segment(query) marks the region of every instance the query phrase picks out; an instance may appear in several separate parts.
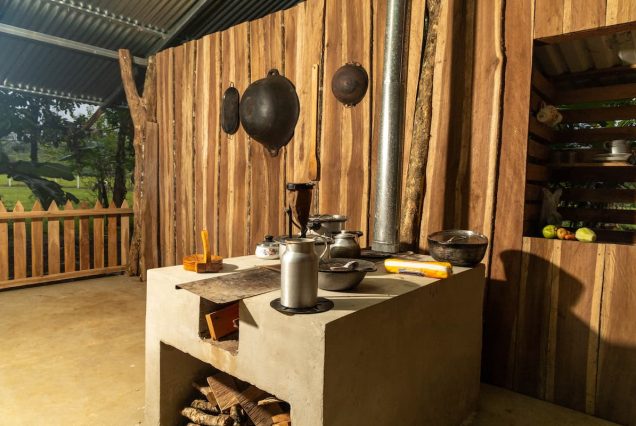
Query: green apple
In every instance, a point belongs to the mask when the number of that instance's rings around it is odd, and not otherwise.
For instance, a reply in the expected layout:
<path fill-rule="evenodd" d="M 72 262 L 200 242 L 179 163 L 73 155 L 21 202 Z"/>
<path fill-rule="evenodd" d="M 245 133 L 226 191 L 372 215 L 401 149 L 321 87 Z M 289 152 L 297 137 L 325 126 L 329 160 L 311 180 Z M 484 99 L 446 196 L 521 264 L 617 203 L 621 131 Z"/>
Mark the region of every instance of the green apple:
<path fill-rule="evenodd" d="M 557 234 L 557 227 L 553 225 L 548 225 L 543 228 L 542 233 L 544 237 L 544 238 L 551 239 L 555 238 Z"/>

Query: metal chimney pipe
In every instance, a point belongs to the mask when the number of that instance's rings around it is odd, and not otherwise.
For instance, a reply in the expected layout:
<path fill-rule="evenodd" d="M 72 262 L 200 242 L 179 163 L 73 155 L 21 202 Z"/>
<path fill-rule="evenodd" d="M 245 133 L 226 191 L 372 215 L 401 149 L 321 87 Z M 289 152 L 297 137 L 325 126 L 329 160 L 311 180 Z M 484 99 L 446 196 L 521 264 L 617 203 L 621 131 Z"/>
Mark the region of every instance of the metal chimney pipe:
<path fill-rule="evenodd" d="M 403 51 L 407 0 L 387 0 L 387 12 L 383 70 L 382 100 L 376 180 L 375 209 L 374 215 L 375 219 L 372 249 L 381 252 L 395 253 L 399 251 L 398 224 L 400 215 L 399 202 L 401 183 L 401 167 L 403 103 Z"/>

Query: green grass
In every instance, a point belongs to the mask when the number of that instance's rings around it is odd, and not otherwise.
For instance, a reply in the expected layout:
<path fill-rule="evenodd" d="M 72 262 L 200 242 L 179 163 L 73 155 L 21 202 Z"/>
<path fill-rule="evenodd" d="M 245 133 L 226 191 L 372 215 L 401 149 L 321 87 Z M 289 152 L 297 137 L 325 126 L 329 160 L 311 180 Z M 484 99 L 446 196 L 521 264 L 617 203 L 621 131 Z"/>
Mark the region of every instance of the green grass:
<path fill-rule="evenodd" d="M 13 181 L 12 186 L 8 187 L 8 180 L 6 175 L 0 175 L 0 197 L 5 207 L 9 211 L 13 209 L 17 201 L 21 201 L 23 206 L 26 211 L 30 211 L 36 200 L 29 188 L 23 183 Z M 63 187 L 65 191 L 74 195 L 82 202 L 87 202 L 90 207 L 94 206 L 97 199 L 95 193 L 86 187 L 88 180 L 80 178 L 80 182 L 81 188 L 76 188 L 76 181 L 67 181 L 59 179 L 56 181 Z M 127 197 L 128 204 L 132 206 L 132 189 L 128 188 Z M 73 206 L 77 207 L 77 203 Z"/>

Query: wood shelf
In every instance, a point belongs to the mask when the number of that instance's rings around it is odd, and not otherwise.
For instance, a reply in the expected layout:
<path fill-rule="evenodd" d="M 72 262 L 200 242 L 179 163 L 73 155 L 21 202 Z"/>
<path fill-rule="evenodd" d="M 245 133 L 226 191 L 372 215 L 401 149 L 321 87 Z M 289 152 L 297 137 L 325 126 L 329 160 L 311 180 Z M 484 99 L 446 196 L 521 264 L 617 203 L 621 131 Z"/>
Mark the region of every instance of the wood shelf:
<path fill-rule="evenodd" d="M 562 181 L 583 182 L 587 181 L 600 182 L 613 182 L 617 183 L 630 182 L 636 182 L 636 166 L 619 163 L 611 163 L 613 166 L 607 166 L 603 163 L 599 164 L 591 163 L 577 163 L 565 165 L 551 166 L 551 180 L 556 181 Z"/>

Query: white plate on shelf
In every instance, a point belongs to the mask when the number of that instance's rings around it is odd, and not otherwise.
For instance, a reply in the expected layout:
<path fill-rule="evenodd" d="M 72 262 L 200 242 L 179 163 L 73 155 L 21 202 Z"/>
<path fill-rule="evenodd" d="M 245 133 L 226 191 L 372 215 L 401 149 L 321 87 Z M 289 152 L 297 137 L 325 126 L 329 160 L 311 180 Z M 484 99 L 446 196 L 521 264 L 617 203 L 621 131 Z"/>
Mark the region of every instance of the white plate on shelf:
<path fill-rule="evenodd" d="M 619 153 L 621 154 L 613 153 L 608 153 L 606 154 L 598 154 L 593 156 L 592 159 L 593 161 L 606 162 L 623 162 L 628 160 L 631 155 L 630 153 Z"/>

